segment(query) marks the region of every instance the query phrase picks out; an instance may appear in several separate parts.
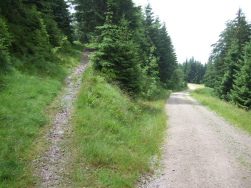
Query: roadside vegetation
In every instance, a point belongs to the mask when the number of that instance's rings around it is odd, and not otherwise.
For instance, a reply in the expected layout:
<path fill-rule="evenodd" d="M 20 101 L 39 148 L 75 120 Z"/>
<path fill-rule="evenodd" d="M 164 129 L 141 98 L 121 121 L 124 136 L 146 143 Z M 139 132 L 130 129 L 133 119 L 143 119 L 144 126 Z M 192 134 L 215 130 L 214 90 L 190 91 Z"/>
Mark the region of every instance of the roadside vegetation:
<path fill-rule="evenodd" d="M 39 1 L 27 1 L 20 0 L 16 1 L 1 1 L 0 4 L 0 99 L 0 187 L 28 187 L 32 185 L 32 179 L 34 175 L 29 167 L 29 163 L 31 159 L 30 152 L 35 148 L 34 142 L 39 136 L 39 132 L 47 122 L 48 117 L 45 111 L 46 107 L 50 104 L 62 87 L 64 79 L 71 69 L 79 63 L 81 57 L 79 49 L 83 50 L 83 46 L 75 46 L 72 41 L 72 31 L 70 15 L 67 9 L 68 6 L 64 0 L 58 0 L 51 2 L 43 0 Z"/>
<path fill-rule="evenodd" d="M 166 100 L 170 92 L 163 90 L 156 100 L 152 100 L 133 99 L 121 90 L 114 84 L 108 83 L 105 78 L 96 74 L 90 68 L 83 74 L 83 79 L 82 88 L 76 106 L 75 114 L 73 119 L 74 125 L 74 140 L 71 147 L 75 156 L 72 162 L 70 171 L 72 171 L 73 187 L 134 187 L 136 182 L 140 179 L 141 176 L 152 172 L 151 163 L 152 156 L 160 157 L 160 145 L 164 138 L 164 131 L 166 128 L 166 121 L 167 119 L 164 108 Z"/>
<path fill-rule="evenodd" d="M 43 127 L 48 121 L 48 117 L 45 111 L 46 107 L 50 104 L 63 86 L 63 79 L 72 68 L 74 66 L 80 61 L 80 54 L 75 52 L 76 58 L 72 58 L 71 55 L 60 55 L 60 59 L 56 62 L 60 64 L 60 68 L 52 70 L 58 73 L 52 76 L 35 74 L 30 74 L 13 69 L 12 71 L 5 75 L 1 75 L 0 96 L 0 144 L 0 173 L 1 187 L 26 187 L 32 183 L 33 175 L 29 168 L 30 158 L 30 151 L 34 149 L 35 145 L 32 143 L 38 138 L 38 134 Z M 36 69 L 33 69 L 33 73 L 40 71 Z"/>
<path fill-rule="evenodd" d="M 198 89 L 192 92 L 191 95 L 196 99 L 203 105 L 208 107 L 234 125 L 236 125 L 251 133 L 251 118 L 250 120 L 251 115 L 251 111 L 246 111 L 248 110 L 237 108 L 239 107 L 228 102 L 224 101 L 220 99 L 214 94 L 214 90 L 211 88 L 205 87 L 207 88 Z"/>
<path fill-rule="evenodd" d="M 236 15 L 236 18 L 227 22 L 225 30 L 220 34 L 219 39 L 216 43 L 212 45 L 213 49 L 207 66 L 207 69 L 204 80 L 206 86 L 209 87 L 214 88 L 214 93 L 221 99 L 235 104 L 241 108 L 246 109 L 251 109 L 251 53 L 251 25 L 246 19 L 245 15 L 241 9 L 239 9 Z"/>
<path fill-rule="evenodd" d="M 154 15 L 150 5 L 143 9 L 135 6 L 132 0 L 125 0 L 121 1 L 113 0 L 98 1 L 88 0 L 84 1 L 76 0 L 69 1 L 61 0 L 50 1 L 46 0 L 34 1 L 28 0 L 0 1 L 0 130 L 0 187 L 29 187 L 36 186 L 33 171 L 29 165 L 30 159 L 35 156 L 34 151 L 37 146 L 35 142 L 40 136 L 41 130 L 45 129 L 49 117 L 46 110 L 63 86 L 64 79 L 71 69 L 80 62 L 80 54 L 84 47 L 82 44 L 91 43 L 95 50 L 90 69 L 84 76 L 83 88 L 76 106 L 76 116 L 74 120 L 76 129 L 76 137 L 72 138 L 72 143 L 77 149 L 73 177 L 75 185 L 104 186 L 133 186 L 139 176 L 151 171 L 149 164 L 152 155 L 158 155 L 159 145 L 163 138 L 163 132 L 166 125 L 164 109 L 165 101 L 169 94 L 168 90 L 176 90 L 186 86 L 182 69 L 178 64 L 175 51 L 165 25 Z M 83 174 L 86 168 L 81 164 L 86 164 L 91 166 L 89 176 Z M 75 6 L 76 12 L 73 16 L 69 11 L 69 3 Z"/>

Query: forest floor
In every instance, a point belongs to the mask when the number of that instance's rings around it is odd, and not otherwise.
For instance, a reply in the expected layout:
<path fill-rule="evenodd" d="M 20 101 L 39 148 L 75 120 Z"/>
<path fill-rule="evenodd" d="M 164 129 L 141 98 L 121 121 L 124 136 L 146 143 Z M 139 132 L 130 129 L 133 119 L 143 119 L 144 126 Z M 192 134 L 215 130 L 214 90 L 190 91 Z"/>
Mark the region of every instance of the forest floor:
<path fill-rule="evenodd" d="M 45 134 L 43 138 L 41 138 L 44 143 L 42 150 L 39 157 L 35 160 L 33 165 L 36 170 L 36 175 L 41 181 L 40 185 L 36 185 L 43 188 L 61 187 L 71 187 L 71 183 L 68 179 L 69 175 L 65 173 L 67 173 L 67 164 L 71 158 L 71 154 L 66 152 L 65 145 L 72 132 L 72 127 L 70 122 L 73 111 L 74 103 L 77 98 L 78 93 L 80 89 L 80 85 L 82 80 L 82 75 L 88 65 L 89 59 L 89 53 L 85 51 L 83 59 L 79 66 L 74 69 L 65 80 L 65 86 L 61 93 L 55 100 L 51 106 L 48 112 L 51 117 L 51 121 L 50 121 Z"/>
<path fill-rule="evenodd" d="M 169 117 L 167 137 L 163 147 L 163 151 L 162 168 L 157 170 L 156 175 L 151 181 L 140 187 L 147 187 L 151 188 L 155 187 L 164 188 L 199 188 L 197 187 L 210 188 L 249 188 L 251 184 L 251 135 L 230 124 L 213 112 L 204 107 L 190 96 L 190 90 L 172 93 L 166 105 L 166 110 Z M 196 89 L 197 86 L 190 84 L 189 89 Z"/>

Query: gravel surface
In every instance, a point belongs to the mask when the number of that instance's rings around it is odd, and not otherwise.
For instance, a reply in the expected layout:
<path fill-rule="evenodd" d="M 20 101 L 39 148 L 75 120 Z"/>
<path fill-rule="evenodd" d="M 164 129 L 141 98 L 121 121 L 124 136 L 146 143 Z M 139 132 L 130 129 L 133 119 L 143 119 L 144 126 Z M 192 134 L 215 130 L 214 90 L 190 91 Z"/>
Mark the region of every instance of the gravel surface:
<path fill-rule="evenodd" d="M 63 144 L 65 144 L 69 136 L 72 132 L 70 122 L 71 117 L 74 103 L 80 88 L 80 86 L 82 79 L 82 74 L 88 65 L 89 58 L 89 53 L 85 51 L 84 56 L 82 61 L 78 67 L 66 78 L 65 82 L 65 86 L 61 94 L 57 97 L 52 105 L 52 108 L 61 109 L 53 115 L 51 115 L 53 120 L 52 125 L 49 129 L 43 139 L 46 140 L 47 147 L 46 147 L 43 155 L 37 158 L 40 158 L 34 161 L 36 168 L 36 175 L 42 179 L 42 183 L 38 187 L 44 188 L 63 187 L 70 187 L 71 182 L 67 179 L 67 175 L 65 170 L 67 163 L 70 159 L 70 154 L 66 153 Z"/>
<path fill-rule="evenodd" d="M 249 134 L 238 128 L 227 123 L 223 118 L 219 117 L 213 112 L 202 106 L 189 95 L 190 90 L 184 91 L 171 94 L 166 106 L 166 110 L 169 117 L 167 134 L 168 136 L 163 147 L 163 165 L 162 169 L 158 169 L 155 175 L 150 182 L 144 182 L 140 187 L 147 187 L 151 188 L 155 187 L 164 188 L 251 188 L 251 138 Z M 190 89 L 195 89 L 194 85 L 190 85 Z"/>

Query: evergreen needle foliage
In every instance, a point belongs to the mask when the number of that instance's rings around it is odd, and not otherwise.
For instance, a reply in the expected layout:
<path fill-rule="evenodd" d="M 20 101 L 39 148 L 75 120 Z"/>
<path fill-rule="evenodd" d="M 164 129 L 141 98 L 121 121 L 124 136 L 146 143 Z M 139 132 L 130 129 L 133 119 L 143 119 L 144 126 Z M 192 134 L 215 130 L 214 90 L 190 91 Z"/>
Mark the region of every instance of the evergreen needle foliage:
<path fill-rule="evenodd" d="M 11 36 L 9 32 L 5 21 L 0 16 L 0 74 L 2 74 L 7 70 L 10 65 L 10 56 L 9 47 L 11 44 Z"/>
<path fill-rule="evenodd" d="M 143 96 L 149 98 L 154 96 L 154 91 L 159 88 L 172 89 L 178 89 L 184 87 L 185 84 L 182 73 L 179 69 L 174 48 L 172 44 L 171 38 L 168 34 L 165 24 L 160 23 L 159 19 L 154 17 L 150 4 L 146 7 L 145 12 L 142 12 L 141 7 L 136 7 L 131 0 L 107 0 L 102 2 L 98 1 L 90 1 L 74 0 L 76 7 L 76 17 L 77 19 L 76 30 L 79 36 L 79 40 L 96 43 L 96 51 L 92 59 L 94 63 L 94 68 L 98 71 L 110 81 L 116 82 L 123 90 L 128 92 L 133 95 Z M 92 18 L 88 20 L 88 16 Z"/>
<path fill-rule="evenodd" d="M 233 20 L 228 21 L 226 25 L 226 29 L 221 33 L 219 41 L 213 45 L 214 49 L 209 60 L 208 67 L 204 78 L 206 86 L 214 88 L 215 94 L 220 98 L 238 105 L 238 106 L 247 110 L 251 108 L 251 101 L 250 74 L 251 70 L 250 61 L 250 48 L 251 26 L 246 20 L 245 16 L 240 8 L 237 13 L 237 17 Z"/>
<path fill-rule="evenodd" d="M 184 71 L 185 81 L 189 83 L 194 83 L 199 84 L 203 83 L 203 79 L 206 71 L 206 65 L 203 65 L 202 63 L 195 60 L 193 56 L 192 58 L 188 60 L 188 58 L 182 65 L 182 67 Z"/>
<path fill-rule="evenodd" d="M 112 25 L 111 23 L 107 23 L 101 27 L 103 40 L 98 46 L 97 50 L 94 54 L 92 60 L 94 63 L 94 69 L 99 71 L 109 79 L 113 81 L 118 81 L 122 88 L 123 89 L 131 93 L 138 93 L 140 90 L 140 81 L 141 77 L 139 61 L 140 63 L 137 53 L 137 47 L 132 39 L 130 31 L 128 29 L 128 22 L 124 19 L 123 19 L 120 26 Z M 110 20 L 108 18 L 107 22 Z"/>
<path fill-rule="evenodd" d="M 240 68 L 240 70 L 236 75 L 234 82 L 233 89 L 231 90 L 232 94 L 231 93 L 232 101 L 240 107 L 242 108 L 249 109 L 251 108 L 251 44 L 250 44 L 245 47 L 243 62 L 244 65 Z"/>

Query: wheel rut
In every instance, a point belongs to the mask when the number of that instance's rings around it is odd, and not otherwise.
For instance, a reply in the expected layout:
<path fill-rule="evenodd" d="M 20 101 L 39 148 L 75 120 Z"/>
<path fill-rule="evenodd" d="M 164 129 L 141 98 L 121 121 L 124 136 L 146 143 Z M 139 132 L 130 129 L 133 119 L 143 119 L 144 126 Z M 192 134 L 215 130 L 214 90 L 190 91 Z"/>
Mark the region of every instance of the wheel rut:
<path fill-rule="evenodd" d="M 70 122 L 73 110 L 75 100 L 77 99 L 77 96 L 80 89 L 80 85 L 82 80 L 82 75 L 88 66 L 89 58 L 89 52 L 84 52 L 84 57 L 79 66 L 74 69 L 65 80 L 65 86 L 60 95 L 56 98 L 51 106 L 52 109 L 57 109 L 55 113 L 50 115 L 52 120 L 50 123 L 51 125 L 42 139 L 46 141 L 46 147 L 45 147 L 42 155 L 38 157 L 34 161 L 35 171 L 37 176 L 41 179 L 41 183 L 37 186 L 41 188 L 71 187 L 71 180 L 68 179 L 69 176 L 66 172 L 67 164 L 71 159 L 71 154 L 67 153 L 64 147 L 64 145 L 72 132 L 72 127 Z"/>

